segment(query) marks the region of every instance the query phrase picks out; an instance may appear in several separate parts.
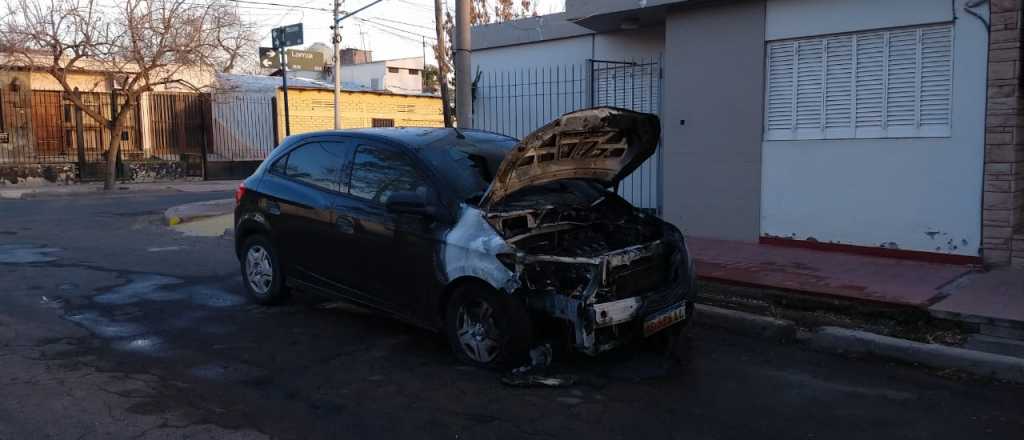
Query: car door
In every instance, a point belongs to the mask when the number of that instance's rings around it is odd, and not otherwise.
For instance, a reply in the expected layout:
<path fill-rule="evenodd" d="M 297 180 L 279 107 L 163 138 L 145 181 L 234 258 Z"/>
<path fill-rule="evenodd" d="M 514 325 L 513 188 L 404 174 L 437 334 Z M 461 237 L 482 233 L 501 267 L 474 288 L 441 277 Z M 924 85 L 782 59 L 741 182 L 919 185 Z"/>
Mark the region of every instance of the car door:
<path fill-rule="evenodd" d="M 327 287 L 322 281 L 323 275 L 331 269 L 329 262 L 333 255 L 329 247 L 324 245 L 324 237 L 329 237 L 335 232 L 335 219 L 333 205 L 334 196 L 340 192 L 341 170 L 350 158 L 345 152 L 317 140 L 304 143 L 296 147 L 271 167 L 270 178 L 266 184 L 268 197 L 261 204 L 261 210 L 267 213 L 275 227 L 277 239 L 286 263 L 293 274 L 308 282 Z"/>
<path fill-rule="evenodd" d="M 398 148 L 378 143 L 360 141 L 356 149 L 348 191 L 359 206 L 352 213 L 363 264 L 361 283 L 361 289 L 379 298 L 397 313 L 412 317 L 417 316 L 416 310 L 423 305 L 429 289 L 436 287 L 436 275 L 439 270 L 438 245 L 442 228 L 436 218 L 421 215 L 393 213 L 386 209 L 385 202 L 392 192 L 422 190 L 434 195 L 434 188 L 428 176 L 414 157 Z"/>

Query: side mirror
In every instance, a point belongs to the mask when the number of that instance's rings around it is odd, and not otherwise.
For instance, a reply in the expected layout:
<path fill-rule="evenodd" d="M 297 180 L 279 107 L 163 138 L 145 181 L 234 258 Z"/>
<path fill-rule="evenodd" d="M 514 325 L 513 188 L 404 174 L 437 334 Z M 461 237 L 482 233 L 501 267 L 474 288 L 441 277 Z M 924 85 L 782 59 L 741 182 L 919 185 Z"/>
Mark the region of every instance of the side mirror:
<path fill-rule="evenodd" d="M 435 207 L 428 203 L 427 193 L 425 188 L 421 188 L 417 191 L 404 191 L 394 192 L 388 195 L 384 203 L 387 210 L 397 213 L 417 215 L 429 217 L 434 217 L 436 213 Z"/>

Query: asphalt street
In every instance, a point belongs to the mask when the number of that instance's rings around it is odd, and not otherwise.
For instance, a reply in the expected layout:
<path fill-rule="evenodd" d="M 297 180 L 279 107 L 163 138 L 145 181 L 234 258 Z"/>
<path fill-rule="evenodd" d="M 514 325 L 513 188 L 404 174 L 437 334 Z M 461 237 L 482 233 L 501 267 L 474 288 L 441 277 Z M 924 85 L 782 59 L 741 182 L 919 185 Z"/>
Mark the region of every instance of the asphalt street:
<path fill-rule="evenodd" d="M 157 192 L 0 201 L 0 439 L 225 438 L 420 438 L 753 439 L 777 438 L 1024 439 L 1024 387 L 963 377 L 872 359 L 851 359 L 695 326 L 684 361 L 677 364 L 637 347 L 597 357 L 556 358 L 554 370 L 579 377 L 576 385 L 563 388 L 511 388 L 500 383 L 500 374 L 458 365 L 440 336 L 300 292 L 285 306 L 253 306 L 244 296 L 230 237 L 189 237 L 162 224 L 162 210 L 181 203 L 229 197 L 230 193 Z"/>

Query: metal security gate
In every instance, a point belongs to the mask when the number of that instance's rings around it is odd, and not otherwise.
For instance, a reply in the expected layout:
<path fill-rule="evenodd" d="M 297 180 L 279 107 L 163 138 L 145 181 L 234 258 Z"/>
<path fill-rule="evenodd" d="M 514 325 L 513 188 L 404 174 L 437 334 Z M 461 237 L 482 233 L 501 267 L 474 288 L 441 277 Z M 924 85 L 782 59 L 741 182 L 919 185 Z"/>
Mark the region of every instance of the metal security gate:
<path fill-rule="evenodd" d="M 660 114 L 661 78 L 661 64 L 657 58 L 632 62 L 606 61 L 592 60 L 592 84 L 591 93 L 593 106 L 613 106 L 641 112 Z M 621 182 L 617 192 L 637 207 L 655 210 L 659 215 L 662 211 L 661 165 L 662 149 L 660 144 L 654 155 Z"/>
<path fill-rule="evenodd" d="M 568 112 L 596 106 L 613 106 L 638 111 L 660 114 L 661 96 L 661 64 L 658 58 L 631 61 L 588 60 L 585 64 L 560 65 L 501 72 L 481 72 L 474 84 L 473 120 L 475 128 L 521 138 L 554 119 Z M 660 173 L 661 161 L 660 145 L 654 156 L 621 182 L 617 191 L 637 207 L 661 213 L 662 197 Z"/>
<path fill-rule="evenodd" d="M 152 158 L 171 161 L 177 160 L 185 163 L 186 176 L 202 177 L 204 173 L 204 164 L 208 140 L 207 121 L 209 117 L 209 96 L 204 94 L 178 93 L 154 93 L 149 98 L 149 119 L 152 131 L 152 141 L 149 154 Z"/>
<path fill-rule="evenodd" d="M 216 93 L 211 96 L 211 119 L 212 141 L 207 152 L 206 173 L 207 179 L 240 179 L 249 176 L 270 153 L 276 144 L 274 101 L 274 96 L 231 93 Z"/>

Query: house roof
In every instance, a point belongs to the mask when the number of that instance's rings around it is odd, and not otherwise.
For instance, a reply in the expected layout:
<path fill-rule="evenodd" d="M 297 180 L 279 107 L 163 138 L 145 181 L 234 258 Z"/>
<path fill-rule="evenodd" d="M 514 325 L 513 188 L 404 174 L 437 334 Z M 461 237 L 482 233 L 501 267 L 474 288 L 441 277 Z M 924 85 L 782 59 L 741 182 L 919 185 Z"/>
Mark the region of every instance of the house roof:
<path fill-rule="evenodd" d="M 237 74 L 228 74 L 218 73 L 216 90 L 220 92 L 250 93 L 257 94 L 263 93 L 268 94 L 274 94 L 282 85 L 282 80 L 280 76 L 249 75 Z M 290 89 L 306 89 L 333 90 L 333 83 L 310 79 L 289 76 L 288 85 Z M 418 94 L 412 93 L 395 93 L 384 90 L 374 90 L 357 83 L 343 82 L 342 91 L 394 95 L 432 97 L 438 96 L 425 93 Z"/>

